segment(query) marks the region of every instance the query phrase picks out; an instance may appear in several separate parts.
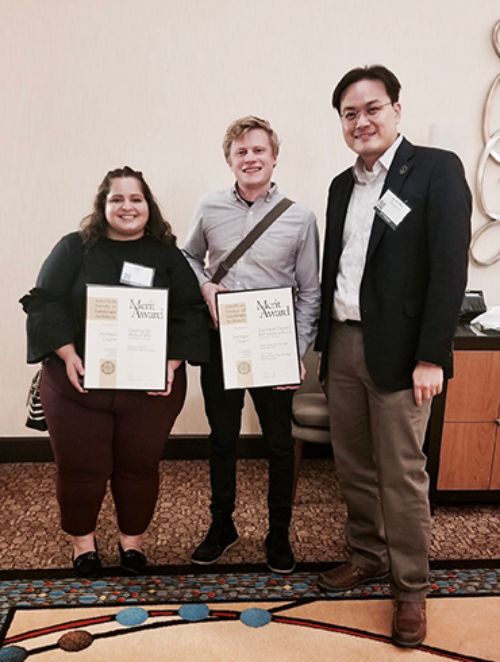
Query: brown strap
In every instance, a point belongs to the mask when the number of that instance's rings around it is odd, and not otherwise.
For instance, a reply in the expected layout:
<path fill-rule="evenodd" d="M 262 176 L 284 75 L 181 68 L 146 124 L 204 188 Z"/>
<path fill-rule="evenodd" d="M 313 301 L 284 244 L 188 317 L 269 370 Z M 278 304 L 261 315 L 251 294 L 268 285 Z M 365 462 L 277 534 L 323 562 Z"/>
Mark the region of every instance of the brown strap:
<path fill-rule="evenodd" d="M 284 198 L 268 212 L 258 224 L 254 227 L 219 265 L 212 279 L 213 283 L 218 284 L 225 276 L 231 268 L 273 222 L 293 204 L 293 201 L 287 198 Z"/>

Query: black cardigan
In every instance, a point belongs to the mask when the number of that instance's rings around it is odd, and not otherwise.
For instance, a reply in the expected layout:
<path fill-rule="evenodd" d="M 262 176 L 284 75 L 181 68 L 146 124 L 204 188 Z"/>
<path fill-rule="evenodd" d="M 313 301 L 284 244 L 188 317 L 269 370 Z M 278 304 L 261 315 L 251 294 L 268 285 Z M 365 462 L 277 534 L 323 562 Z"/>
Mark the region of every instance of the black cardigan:
<path fill-rule="evenodd" d="M 90 247 L 84 246 L 80 233 L 74 232 L 63 237 L 55 246 L 43 264 L 34 289 L 20 300 L 27 315 L 28 363 L 37 363 L 65 344 L 74 343 L 78 354 L 84 359 L 86 292 L 86 284 L 119 285 L 123 262 L 128 261 L 155 269 L 153 287 L 169 289 L 168 357 L 198 363 L 208 361 L 208 318 L 207 309 L 200 292 L 196 277 L 179 249 L 167 246 L 148 236 L 133 241 L 119 241 L 103 238 Z"/>

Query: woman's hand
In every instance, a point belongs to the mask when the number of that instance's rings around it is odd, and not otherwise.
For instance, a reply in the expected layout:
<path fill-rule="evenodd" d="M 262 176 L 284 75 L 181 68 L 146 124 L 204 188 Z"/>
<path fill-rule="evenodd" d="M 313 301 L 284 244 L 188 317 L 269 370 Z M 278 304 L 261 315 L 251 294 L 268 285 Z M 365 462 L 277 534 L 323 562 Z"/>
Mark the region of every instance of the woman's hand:
<path fill-rule="evenodd" d="M 65 362 L 67 378 L 76 390 L 81 393 L 86 393 L 81 384 L 81 379 L 85 372 L 82 361 L 78 354 L 76 353 L 76 349 L 73 343 L 69 343 L 69 344 L 62 346 L 55 351 L 56 355 Z"/>
<path fill-rule="evenodd" d="M 182 365 L 183 361 L 179 360 L 172 359 L 167 361 L 167 386 L 166 390 L 162 391 L 154 391 L 148 392 L 147 391 L 148 395 L 157 396 L 161 396 L 166 397 L 171 393 L 175 376 L 175 371 Z"/>

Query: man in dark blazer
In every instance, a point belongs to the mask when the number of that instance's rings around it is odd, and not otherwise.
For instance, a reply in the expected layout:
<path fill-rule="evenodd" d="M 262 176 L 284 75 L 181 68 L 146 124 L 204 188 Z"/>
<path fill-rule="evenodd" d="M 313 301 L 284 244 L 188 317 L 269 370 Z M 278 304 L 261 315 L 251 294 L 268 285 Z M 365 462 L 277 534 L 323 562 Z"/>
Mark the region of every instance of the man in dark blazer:
<path fill-rule="evenodd" d="M 471 206 L 471 197 L 460 159 L 449 151 L 414 146 L 397 132 L 402 108 L 399 102 L 400 83 L 393 73 L 379 65 L 351 70 L 342 78 L 333 92 L 333 105 L 340 115 L 345 142 L 358 156 L 356 163 L 333 180 L 329 193 L 322 279 L 322 306 L 316 349 L 321 352 L 320 372 L 328 395 L 333 449 L 342 493 L 348 508 L 347 537 L 351 552 L 349 561 L 319 576 L 319 586 L 330 591 L 344 591 L 389 574 L 395 601 L 392 641 L 401 646 L 418 646 L 426 635 L 425 598 L 428 588 L 428 553 L 430 538 L 430 515 L 425 455 L 422 450 L 432 397 L 442 391 L 443 379 L 452 377 L 452 342 L 466 282 Z"/>

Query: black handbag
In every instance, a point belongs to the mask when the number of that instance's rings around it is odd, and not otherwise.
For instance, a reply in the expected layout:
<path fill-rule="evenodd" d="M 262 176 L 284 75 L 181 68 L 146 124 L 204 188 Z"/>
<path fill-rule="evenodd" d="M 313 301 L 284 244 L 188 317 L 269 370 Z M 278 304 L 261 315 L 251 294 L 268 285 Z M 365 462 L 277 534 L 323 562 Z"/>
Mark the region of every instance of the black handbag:
<path fill-rule="evenodd" d="M 41 431 L 47 431 L 48 429 L 40 397 L 40 386 L 42 371 L 41 367 L 35 374 L 31 382 L 26 403 L 27 407 L 27 419 L 25 425 L 29 428 Z"/>

